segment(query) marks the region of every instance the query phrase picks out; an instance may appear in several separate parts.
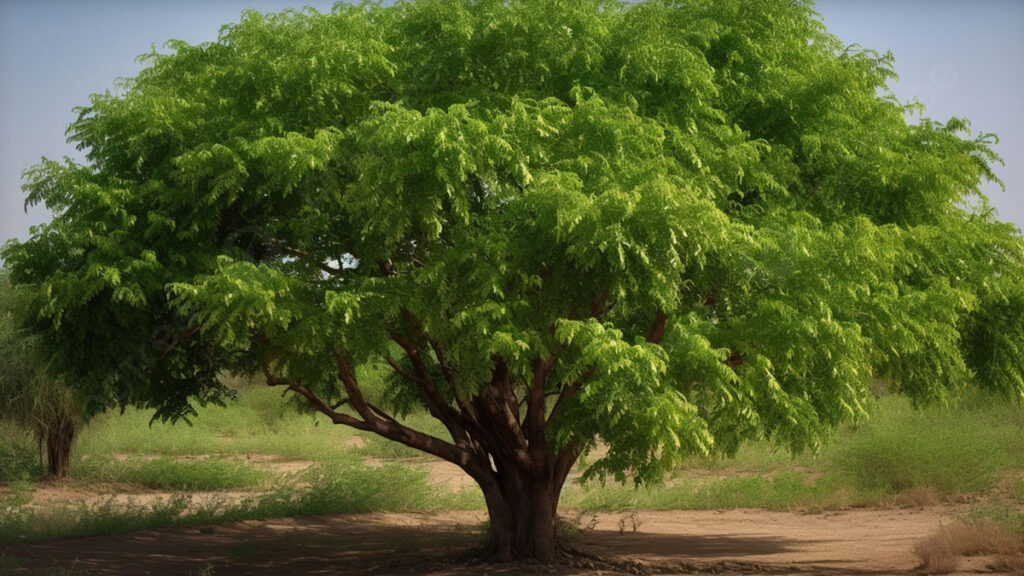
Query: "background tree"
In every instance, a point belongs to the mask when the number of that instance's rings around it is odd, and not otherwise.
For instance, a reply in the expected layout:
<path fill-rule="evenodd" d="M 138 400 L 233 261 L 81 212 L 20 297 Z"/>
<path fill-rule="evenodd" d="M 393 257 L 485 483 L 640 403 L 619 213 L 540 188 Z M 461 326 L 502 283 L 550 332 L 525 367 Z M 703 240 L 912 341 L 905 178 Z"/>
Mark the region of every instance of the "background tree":
<path fill-rule="evenodd" d="M 45 445 L 47 460 L 47 474 L 52 480 L 69 476 L 71 450 L 81 426 L 80 404 L 75 391 L 52 377 L 48 372 L 38 345 L 38 336 L 19 328 L 17 299 L 10 284 L 7 271 L 0 271 L 0 358 L 4 359 L 0 367 L 0 416 L 30 430 L 35 436 L 41 451 Z"/>
<path fill-rule="evenodd" d="M 113 93 L 94 95 L 68 133 L 86 154 L 87 164 L 45 160 L 27 173 L 28 202 L 44 202 L 56 215 L 28 241 L 5 247 L 17 283 L 34 287 L 29 316 L 70 381 L 90 393 L 87 413 L 126 402 L 155 408 L 158 418 L 188 418 L 192 402 L 220 401 L 217 370 L 260 371 L 338 423 L 370 431 L 460 465 L 485 494 L 498 557 L 551 559 L 557 552 L 554 518 L 561 487 L 578 457 L 602 442 L 608 447 L 583 473 L 654 482 L 691 453 L 731 452 L 746 438 L 764 438 L 795 450 L 820 445 L 837 424 L 864 418 L 874 378 L 921 402 L 947 400 L 968 384 L 1024 395 L 1022 241 L 1015 227 L 996 221 L 978 187 L 982 178 L 992 179 L 992 136 L 971 137 L 965 120 L 906 122 L 908 107 L 887 94 L 892 57 L 844 45 L 826 32 L 809 2 L 670 2 L 426 0 L 385 7 L 337 5 L 332 12 L 247 13 L 210 44 L 167 43 L 171 53 L 145 55 L 148 67 Z M 386 362 L 396 375 L 383 398 L 368 397 L 354 367 L 367 362 Z M 415 404 L 443 422 L 448 435 L 434 438 L 396 419 Z"/>

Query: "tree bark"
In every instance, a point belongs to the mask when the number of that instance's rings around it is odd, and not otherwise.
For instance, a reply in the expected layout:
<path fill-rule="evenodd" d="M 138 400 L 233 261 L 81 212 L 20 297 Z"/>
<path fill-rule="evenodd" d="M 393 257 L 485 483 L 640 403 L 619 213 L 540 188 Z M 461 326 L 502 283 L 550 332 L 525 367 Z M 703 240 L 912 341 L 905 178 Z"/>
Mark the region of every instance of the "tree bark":
<path fill-rule="evenodd" d="M 520 477 L 500 478 L 495 482 L 481 482 L 491 523 L 492 551 L 499 562 L 518 561 L 550 562 L 556 559 L 559 552 L 556 527 L 557 505 L 562 486 L 554 477 L 527 479 Z"/>
<path fill-rule="evenodd" d="M 47 451 L 48 477 L 52 479 L 61 479 L 70 476 L 70 458 L 72 446 L 77 432 L 77 427 L 73 418 L 61 418 L 51 423 L 45 434 L 45 440 Z"/>

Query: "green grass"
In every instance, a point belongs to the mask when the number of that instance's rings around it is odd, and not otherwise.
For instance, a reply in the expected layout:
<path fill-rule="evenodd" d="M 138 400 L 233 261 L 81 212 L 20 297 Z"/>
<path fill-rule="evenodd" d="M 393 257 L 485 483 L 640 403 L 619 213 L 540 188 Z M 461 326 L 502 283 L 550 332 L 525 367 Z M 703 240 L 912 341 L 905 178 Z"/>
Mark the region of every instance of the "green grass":
<path fill-rule="evenodd" d="M 758 508 L 781 510 L 798 508 L 823 509 L 877 503 L 879 494 L 863 494 L 858 501 L 830 482 L 810 480 L 806 475 L 795 472 L 781 472 L 771 477 L 753 475 L 704 479 L 683 478 L 664 486 L 634 488 L 630 486 L 606 485 L 570 490 L 563 498 L 562 505 L 589 510 L 619 511 L 634 509 L 664 510 L 687 509 Z"/>
<path fill-rule="evenodd" d="M 1024 470 L 1024 408 L 1001 399 L 976 395 L 955 409 L 913 410 L 905 400 L 894 397 L 884 398 L 879 415 L 857 430 L 844 430 L 831 448 L 820 456 L 824 469 L 838 476 L 851 488 L 896 493 L 922 486 L 930 486 L 947 495 L 978 493 L 991 490 L 1009 474 Z"/>
<path fill-rule="evenodd" d="M 165 456 L 150 460 L 118 460 L 111 458 L 92 458 L 79 462 L 75 469 L 77 479 L 87 483 L 135 484 L 148 488 L 161 490 L 208 491 L 258 487 L 272 481 L 268 473 L 239 461 L 215 459 L 180 461 Z"/>
<path fill-rule="evenodd" d="M 186 494 L 178 494 L 152 505 L 118 502 L 112 499 L 100 504 L 90 505 L 80 502 L 42 509 L 30 507 L 0 505 L 0 546 L 39 540 L 109 534 L 167 526 L 194 526 L 222 522 L 269 518 L 358 513 L 378 511 L 421 512 L 440 510 L 479 509 L 483 498 L 474 490 L 465 490 L 456 493 L 428 484 L 425 472 L 399 465 L 386 465 L 376 469 L 353 463 L 340 469 L 330 466 L 319 466 L 293 478 L 268 494 L 254 496 L 240 502 L 214 498 L 198 502 Z"/>
<path fill-rule="evenodd" d="M 30 434 L 14 424 L 0 419 L 0 482 L 31 478 L 36 477 L 43 473 L 39 458 L 38 448 L 35 441 Z"/>
<path fill-rule="evenodd" d="M 77 458 L 91 455 L 128 454 L 192 455 L 215 454 L 238 455 L 253 453 L 276 456 L 288 459 L 328 460 L 343 449 L 348 438 L 359 433 L 348 428 L 332 425 L 325 417 L 298 413 L 281 399 L 279 391 L 269 388 L 250 388 L 240 392 L 238 400 L 225 407 L 209 406 L 198 409 L 199 415 L 193 419 L 194 425 L 150 422 L 152 412 L 128 408 L 123 415 L 113 411 L 93 419 L 81 434 L 76 451 Z"/>
<path fill-rule="evenodd" d="M 1024 512 L 1018 508 L 1004 503 L 990 503 L 992 502 L 973 506 L 967 515 L 967 518 L 972 521 L 986 520 L 993 521 L 1011 534 L 1020 535 L 1024 535 Z"/>
<path fill-rule="evenodd" d="M 1017 480 L 1012 483 L 1009 489 L 1009 497 L 1018 504 L 1024 504 L 1024 480 Z"/>

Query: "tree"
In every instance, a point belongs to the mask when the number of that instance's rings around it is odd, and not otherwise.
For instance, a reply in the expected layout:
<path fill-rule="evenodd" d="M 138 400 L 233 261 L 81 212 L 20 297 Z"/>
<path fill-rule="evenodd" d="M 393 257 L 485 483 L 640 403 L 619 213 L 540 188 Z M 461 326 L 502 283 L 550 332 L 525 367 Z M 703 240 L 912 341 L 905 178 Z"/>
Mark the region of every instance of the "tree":
<path fill-rule="evenodd" d="M 11 420 L 32 431 L 40 447 L 46 446 L 48 476 L 52 479 L 60 479 L 69 476 L 71 450 L 81 426 L 81 416 L 76 392 L 58 380 L 51 377 L 39 350 L 38 338 L 20 328 L 16 319 L 17 299 L 10 285 L 7 272 L 0 272 L 0 358 L 4 358 L 0 370 L 0 417 Z"/>
<path fill-rule="evenodd" d="M 639 483 L 656 481 L 689 454 L 730 453 L 745 439 L 763 438 L 795 450 L 818 447 L 838 424 L 863 418 L 877 378 L 920 402 L 946 402 L 970 384 L 1024 396 L 1024 245 L 1015 227 L 997 221 L 978 185 L 993 176 L 992 135 L 971 136 L 965 119 L 906 121 L 910 110 L 887 92 L 892 57 L 844 45 L 826 32 L 809 2 L 676 2 L 425 0 L 389 6 L 337 4 L 332 12 L 245 13 L 240 23 L 223 27 L 217 41 L 193 46 L 176 40 L 142 58 L 149 66 L 114 92 L 94 96 L 68 130 L 87 163 L 45 161 L 27 172 L 28 201 L 54 210 L 54 221 L 4 251 L 18 283 L 34 286 L 29 318 L 72 383 L 89 393 L 88 413 L 125 403 L 154 407 L 158 418 L 189 418 L 192 404 L 221 400 L 218 370 L 259 371 L 338 423 L 381 435 L 460 465 L 484 491 L 498 558 L 550 560 L 558 553 L 554 519 L 561 489 L 576 460 L 602 442 L 607 448 L 583 473 Z M 396 375 L 385 395 L 370 397 L 355 368 L 367 362 L 385 362 Z M 418 405 L 444 424 L 448 435 L 438 438 L 406 426 L 397 417 Z"/>

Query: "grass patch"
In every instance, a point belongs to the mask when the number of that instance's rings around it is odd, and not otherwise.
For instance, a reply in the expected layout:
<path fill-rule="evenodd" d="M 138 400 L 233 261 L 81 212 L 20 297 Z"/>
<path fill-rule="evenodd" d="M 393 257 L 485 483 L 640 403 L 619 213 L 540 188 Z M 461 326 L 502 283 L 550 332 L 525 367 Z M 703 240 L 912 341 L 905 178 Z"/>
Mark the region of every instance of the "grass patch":
<path fill-rule="evenodd" d="M 182 495 L 147 506 L 130 503 L 118 503 L 112 499 L 101 504 L 91 505 L 81 502 L 60 505 L 43 509 L 31 507 L 11 508 L 0 508 L 0 545 L 8 545 L 37 540 L 77 536 L 100 535 L 173 525 L 191 503 L 190 497 Z"/>
<path fill-rule="evenodd" d="M 27 504 L 31 502 L 35 488 L 35 484 L 27 480 L 17 480 L 9 483 L 7 492 L 0 495 L 0 508 L 7 507 L 15 507 Z"/>
<path fill-rule="evenodd" d="M 0 481 L 25 480 L 38 476 L 44 472 L 40 462 L 38 447 L 32 435 L 21 427 L 12 422 L 0 419 Z"/>
<path fill-rule="evenodd" d="M 843 430 L 834 444 L 822 454 L 823 468 L 836 474 L 852 487 L 894 494 L 925 486 L 931 487 L 946 495 L 979 493 L 991 490 L 1011 472 L 1024 469 L 1024 410 L 1021 406 L 978 394 L 957 408 L 914 410 L 904 398 L 888 397 L 881 400 L 879 413 L 860 428 Z"/>
<path fill-rule="evenodd" d="M 1024 479 L 1018 479 L 1011 482 L 1008 495 L 1011 499 L 1019 504 L 1024 504 Z"/>
<path fill-rule="evenodd" d="M 79 479 L 87 483 L 126 483 L 140 485 L 148 488 L 162 490 L 207 491 L 257 487 L 270 482 L 270 476 L 263 471 L 239 461 L 209 458 L 209 459 L 183 461 L 172 458 L 164 457 L 148 460 L 89 459 L 79 463 L 76 469 Z"/>
<path fill-rule="evenodd" d="M 298 413 L 281 399 L 279 392 L 269 388 L 250 388 L 241 391 L 237 400 L 225 407 L 211 406 L 198 408 L 199 416 L 193 419 L 194 425 L 151 422 L 151 411 L 127 409 L 124 414 L 109 412 L 93 419 L 83 431 L 76 452 L 76 458 L 112 454 L 204 455 L 212 453 L 232 455 L 261 454 L 293 459 L 326 459 L 344 447 L 346 439 L 353 435 L 354 431 L 331 423 L 324 417 Z"/>
<path fill-rule="evenodd" d="M 971 522 L 991 522 L 1000 526 L 1009 533 L 1024 537 L 1024 512 L 1011 505 L 995 502 L 991 502 L 973 506 L 968 514 L 966 519 Z"/>
<path fill-rule="evenodd" d="M 237 502 L 214 498 L 198 502 L 188 494 L 179 494 L 150 505 L 117 502 L 112 499 L 92 506 L 81 502 L 48 508 L 0 506 L 0 545 L 39 540 L 110 534 L 168 526 L 192 526 L 243 520 L 386 511 L 400 512 L 469 509 L 482 507 L 482 496 L 472 489 L 456 493 L 428 484 L 426 472 L 398 465 L 386 465 L 377 469 L 355 464 L 338 469 L 331 465 L 318 467 L 294 477 L 271 493 Z"/>
<path fill-rule="evenodd" d="M 561 504 L 588 510 L 621 511 L 636 509 L 665 510 L 688 509 L 764 508 L 774 510 L 808 509 L 815 510 L 842 508 L 876 503 L 882 496 L 872 492 L 851 492 L 828 477 L 815 479 L 804 473 L 787 471 L 768 476 L 752 475 L 704 478 L 682 478 L 667 485 L 637 488 L 616 485 L 573 487 L 563 497 Z"/>

